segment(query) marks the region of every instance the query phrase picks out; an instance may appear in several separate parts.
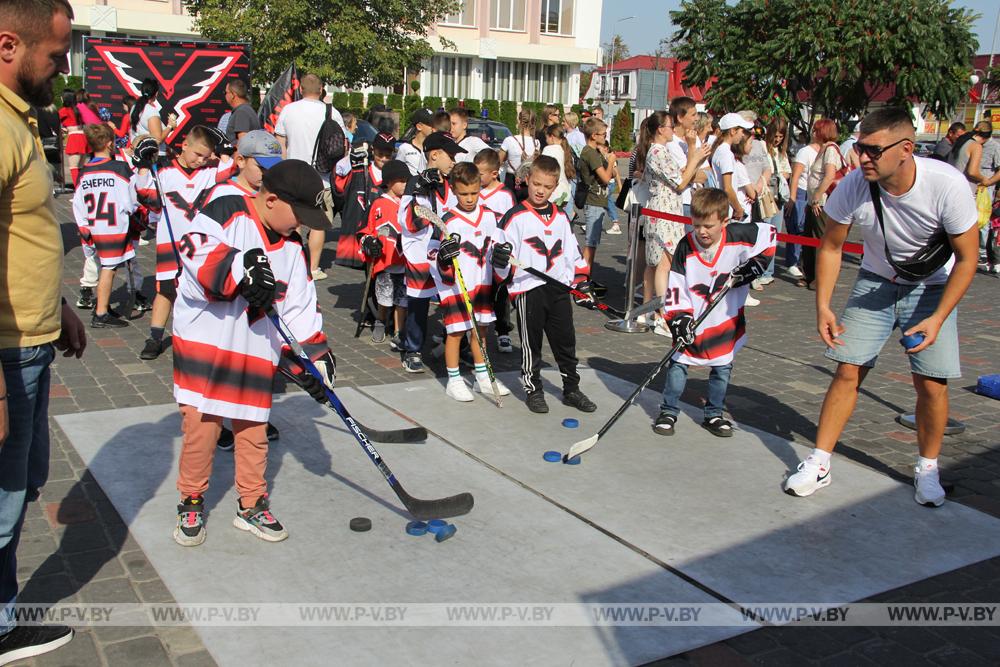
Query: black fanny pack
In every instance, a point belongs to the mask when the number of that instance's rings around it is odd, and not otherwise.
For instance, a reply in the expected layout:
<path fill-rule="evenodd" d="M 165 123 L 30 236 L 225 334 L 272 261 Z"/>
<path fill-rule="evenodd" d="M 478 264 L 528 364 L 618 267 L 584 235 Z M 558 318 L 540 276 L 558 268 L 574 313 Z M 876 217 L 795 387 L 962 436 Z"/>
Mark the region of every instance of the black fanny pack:
<path fill-rule="evenodd" d="M 871 198 L 883 237 L 885 245 L 885 255 L 888 262 L 899 278 L 913 282 L 918 282 L 931 276 L 944 266 L 953 255 L 953 250 L 945 230 L 941 229 L 934 233 L 928 241 L 926 245 L 915 253 L 909 258 L 901 262 L 893 259 L 888 246 L 884 225 L 879 186 L 877 182 L 869 182 Z"/>

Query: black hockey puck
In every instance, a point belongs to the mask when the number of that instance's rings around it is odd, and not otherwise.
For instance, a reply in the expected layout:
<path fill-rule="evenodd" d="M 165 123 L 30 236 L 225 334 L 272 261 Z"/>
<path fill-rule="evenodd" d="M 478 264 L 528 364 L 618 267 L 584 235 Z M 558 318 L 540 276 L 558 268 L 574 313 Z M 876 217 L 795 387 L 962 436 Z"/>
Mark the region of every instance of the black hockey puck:
<path fill-rule="evenodd" d="M 370 519 L 366 517 L 355 517 L 350 520 L 349 526 L 352 531 L 359 532 L 366 532 L 370 530 L 372 526 L 372 523 Z"/>

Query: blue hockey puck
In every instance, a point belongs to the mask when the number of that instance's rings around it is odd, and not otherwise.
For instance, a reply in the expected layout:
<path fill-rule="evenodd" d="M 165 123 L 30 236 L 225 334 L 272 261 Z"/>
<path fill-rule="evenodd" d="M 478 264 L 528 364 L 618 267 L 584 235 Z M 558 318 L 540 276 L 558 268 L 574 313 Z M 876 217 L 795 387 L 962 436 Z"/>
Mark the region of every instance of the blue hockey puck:
<path fill-rule="evenodd" d="M 448 525 L 447 521 L 441 520 L 432 520 L 427 523 L 427 531 L 436 534 Z"/>
<path fill-rule="evenodd" d="M 546 451 L 543 455 L 544 460 L 548 462 L 557 462 L 561 461 L 562 457 L 561 453 L 557 451 L 553 451 L 549 450 L 551 451 Z"/>
<path fill-rule="evenodd" d="M 909 335 L 903 336 L 900 340 L 901 345 L 908 350 L 913 348 L 922 343 L 925 339 L 925 335 L 920 332 Z"/>
<path fill-rule="evenodd" d="M 579 465 L 581 462 L 581 457 L 578 455 L 571 458 L 565 460 L 564 463 L 570 465 Z"/>
<path fill-rule="evenodd" d="M 428 532 L 428 528 L 427 523 L 420 521 L 411 521 L 406 526 L 406 533 L 413 536 L 422 536 Z"/>
<path fill-rule="evenodd" d="M 579 421 L 574 418 L 567 418 L 562 421 L 562 425 L 567 428 L 577 428 L 579 425 Z"/>
<path fill-rule="evenodd" d="M 457 532 L 457 528 L 452 524 L 447 524 L 435 533 L 435 538 L 436 542 L 442 542 L 450 538 Z"/>

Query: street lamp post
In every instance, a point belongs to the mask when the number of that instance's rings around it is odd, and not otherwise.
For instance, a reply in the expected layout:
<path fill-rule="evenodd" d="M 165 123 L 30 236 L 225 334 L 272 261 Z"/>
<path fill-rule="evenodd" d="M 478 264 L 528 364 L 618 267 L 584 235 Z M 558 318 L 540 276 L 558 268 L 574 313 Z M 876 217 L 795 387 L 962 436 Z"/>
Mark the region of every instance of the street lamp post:
<path fill-rule="evenodd" d="M 609 106 L 609 112 L 611 100 L 616 50 L 615 38 L 618 33 L 612 35 L 611 52 L 611 59 L 610 70 L 608 76 L 608 93 L 607 102 Z M 636 18 L 633 16 L 629 16 L 618 19 L 615 23 L 616 25 L 621 22 Z"/>

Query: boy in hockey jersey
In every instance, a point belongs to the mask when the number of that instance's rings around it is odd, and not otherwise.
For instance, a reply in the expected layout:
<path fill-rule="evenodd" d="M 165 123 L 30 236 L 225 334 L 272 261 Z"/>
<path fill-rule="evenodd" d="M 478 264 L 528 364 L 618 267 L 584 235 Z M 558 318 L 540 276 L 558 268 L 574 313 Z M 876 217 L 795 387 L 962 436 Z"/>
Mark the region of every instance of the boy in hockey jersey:
<path fill-rule="evenodd" d="M 480 203 L 494 212 L 499 220 L 517 203 L 514 193 L 499 180 L 500 159 L 497 151 L 487 148 L 477 153 L 473 161 L 479 171 L 482 190 L 480 194 Z M 494 289 L 494 310 L 496 317 L 495 329 L 497 334 L 498 350 L 502 353 L 512 353 L 510 310 L 510 300 L 505 282 Z"/>
<path fill-rule="evenodd" d="M 236 164 L 230 157 L 235 149 L 218 129 L 196 125 L 184 139 L 180 152 L 170 165 L 158 171 L 158 181 L 164 208 L 156 232 L 156 268 L 157 292 L 154 299 L 149 336 L 139 357 L 144 360 L 156 359 L 162 352 L 165 329 L 176 294 L 176 283 L 180 269 L 178 262 L 178 251 L 175 245 L 187 232 L 191 222 L 204 206 L 212 189 L 219 183 L 229 178 Z M 220 155 L 220 162 L 216 165 L 208 164 L 214 154 Z"/>
<path fill-rule="evenodd" d="M 589 266 L 584 260 L 568 219 L 563 211 L 548 201 L 559 181 L 560 167 L 558 161 L 550 156 L 540 156 L 533 161 L 527 180 L 528 198 L 510 209 L 500 222 L 500 233 L 490 260 L 501 278 L 511 271 L 508 288 L 516 310 L 522 349 L 522 379 L 527 395 L 527 407 L 534 413 L 548 413 L 540 376 L 542 337 L 546 337 L 561 374 L 563 385 L 563 403 L 585 412 L 594 412 L 597 407 L 579 388 L 572 303 L 569 293 L 524 271 L 509 267 L 509 256 L 514 256 L 521 265 L 541 271 L 567 286 L 574 285 L 582 292 L 590 294 Z"/>
<path fill-rule="evenodd" d="M 96 289 L 96 302 L 91 324 L 94 328 L 127 327 L 128 322 L 110 311 L 109 305 L 114 279 L 118 268 L 124 266 L 134 276 L 135 249 L 130 234 L 130 217 L 139 206 L 138 177 L 127 162 L 114 159 L 114 132 L 105 124 L 89 124 L 84 131 L 93 158 L 79 170 L 78 186 L 73 199 L 73 212 L 84 246 L 84 251 L 99 267 Z M 144 191 L 146 196 L 156 196 L 147 187 Z M 141 174 L 148 179 L 148 170 Z M 137 291 L 140 285 L 132 285 Z"/>
<path fill-rule="evenodd" d="M 174 309 L 174 395 L 181 409 L 183 437 L 177 485 L 181 498 L 173 539 L 183 546 L 196 546 L 205 540 L 203 497 L 208 487 L 214 453 L 224 417 L 232 420 L 235 437 L 235 475 L 239 501 L 234 526 L 272 543 L 287 538 L 287 531 L 270 511 L 265 474 L 268 445 L 265 430 L 271 406 L 272 381 L 277 367 L 321 403 L 326 400 L 322 383 L 292 361 L 267 313 L 272 307 L 307 350 L 325 376 L 326 384 L 332 387 L 335 361 L 327 346 L 302 243 L 296 231 L 300 224 L 315 229 L 328 229 L 329 222 L 322 208 L 324 184 L 318 173 L 304 161 L 287 160 L 266 171 L 257 197 L 229 196 L 213 201 L 195 218 L 177 245 L 183 266 Z"/>
<path fill-rule="evenodd" d="M 243 134 L 238 143 L 236 152 L 233 157 L 239 173 L 214 187 L 207 198 L 207 203 L 224 196 L 237 195 L 255 196 L 261 185 L 264 172 L 282 160 L 282 152 L 280 144 L 275 136 L 263 130 L 253 130 Z"/>
<path fill-rule="evenodd" d="M 389 311 L 393 307 L 394 336 L 390 345 L 395 352 L 401 345 L 398 335 L 402 332 L 406 314 L 407 300 L 404 276 L 405 270 L 405 261 L 402 255 L 401 234 L 398 217 L 399 204 L 410 175 L 406 165 L 400 161 L 393 160 L 382 164 L 380 174 L 385 192 L 371 204 L 366 227 L 362 231 L 361 252 L 372 265 L 369 270 L 373 273 L 373 281 L 376 299 L 379 307 L 379 319 L 374 323 L 371 338 L 373 343 L 384 343 Z"/>
<path fill-rule="evenodd" d="M 489 324 L 495 320 L 492 297 L 493 271 L 490 260 L 497 231 L 497 215 L 480 204 L 480 179 L 478 167 L 464 161 L 453 168 L 449 179 L 457 204 L 441 216 L 449 232 L 446 237 L 436 228 L 429 244 L 428 258 L 433 260 L 431 271 L 440 301 L 446 333 L 444 355 L 448 377 L 446 394 L 459 402 L 473 401 L 473 395 L 459 373 L 460 346 L 468 331 L 476 325 L 480 337 L 485 338 Z M 482 393 L 492 393 L 491 383 L 481 349 L 476 345 L 471 345 L 476 385 Z M 454 259 L 458 260 L 458 267 L 475 315 L 475 322 L 471 321 L 454 266 Z M 509 395 L 509 390 L 497 380 L 499 395 Z"/>
<path fill-rule="evenodd" d="M 682 239 L 677 246 L 669 274 L 664 313 L 674 340 L 686 344 L 668 364 L 660 412 L 653 425 L 654 431 L 662 435 L 673 435 L 680 408 L 679 402 L 686 383 L 688 366 L 710 366 L 708 393 L 702 427 L 719 437 L 731 437 L 734 426 L 722 414 L 735 354 L 746 341 L 744 306 L 751 282 L 764 273 L 774 255 L 776 240 L 774 228 L 765 224 L 729 224 L 729 201 L 725 192 L 714 187 L 694 191 L 691 206 L 693 231 Z M 733 286 L 695 332 L 694 324 L 728 280 Z"/>

